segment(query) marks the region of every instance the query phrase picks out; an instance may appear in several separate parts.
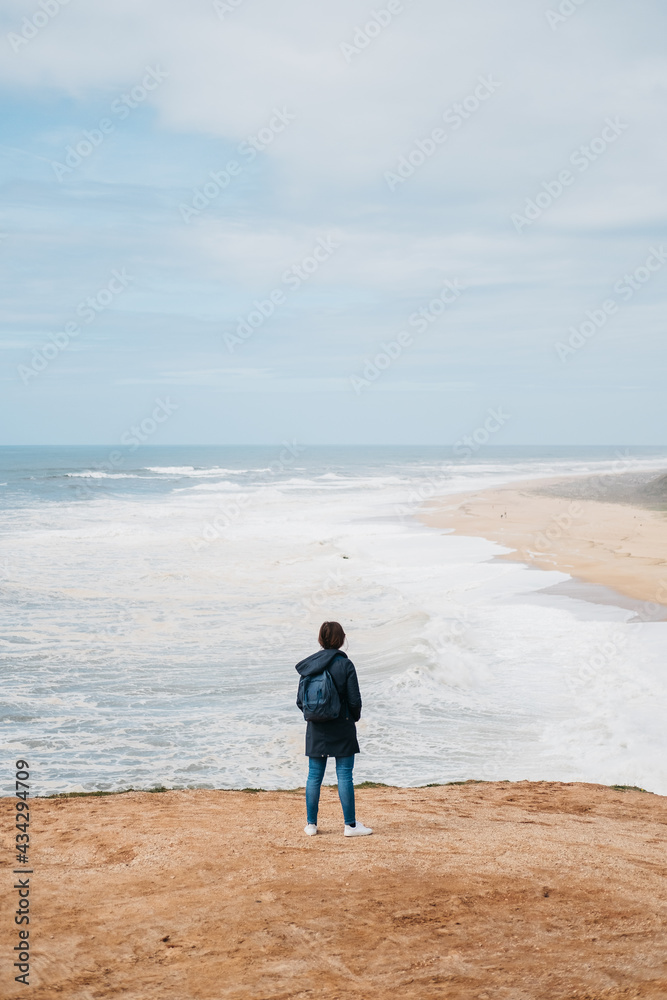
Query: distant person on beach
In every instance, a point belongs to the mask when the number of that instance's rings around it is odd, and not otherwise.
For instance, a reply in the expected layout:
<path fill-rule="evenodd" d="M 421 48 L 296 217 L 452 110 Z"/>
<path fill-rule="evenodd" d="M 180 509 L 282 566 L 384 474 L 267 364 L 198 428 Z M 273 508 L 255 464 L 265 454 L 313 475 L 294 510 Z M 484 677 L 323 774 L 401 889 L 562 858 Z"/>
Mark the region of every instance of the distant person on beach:
<path fill-rule="evenodd" d="M 344 818 L 344 835 L 349 837 L 369 835 L 374 831 L 356 820 L 353 778 L 354 756 L 359 750 L 355 723 L 360 719 L 362 703 L 356 672 L 354 665 L 341 648 L 346 638 L 342 626 L 337 622 L 323 622 L 319 632 L 320 650 L 295 665 L 300 677 L 297 704 L 307 722 L 305 753 L 309 760 L 309 770 L 306 787 L 307 824 L 304 829 L 307 835 L 316 835 L 320 790 L 329 756 L 335 756 L 338 791 Z"/>

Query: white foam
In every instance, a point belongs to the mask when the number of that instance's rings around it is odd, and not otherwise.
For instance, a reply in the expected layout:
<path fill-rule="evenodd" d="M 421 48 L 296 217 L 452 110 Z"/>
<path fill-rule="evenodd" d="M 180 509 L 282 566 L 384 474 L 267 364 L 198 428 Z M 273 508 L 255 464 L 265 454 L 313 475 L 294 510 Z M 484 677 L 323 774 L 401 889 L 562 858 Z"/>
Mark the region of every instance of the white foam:
<path fill-rule="evenodd" d="M 183 466 L 175 467 L 171 467 L 146 467 L 148 472 L 149 471 L 160 474 L 173 475 L 180 475 L 193 473 L 195 470 L 193 466 Z"/>
<path fill-rule="evenodd" d="M 429 529 L 396 511 L 436 479 L 440 494 L 510 481 L 536 473 L 535 465 L 497 463 L 495 468 L 472 464 L 434 478 L 433 468 L 345 469 L 339 474 L 312 469 L 267 477 L 263 468 L 243 482 L 178 483 L 139 497 L 120 488 L 83 502 L 25 506 L 18 521 L 0 512 L 11 581 L 3 581 L 3 595 L 32 612 L 16 632 L 21 640 L 2 646 L 25 702 L 13 709 L 1 733 L 14 753 L 27 734 L 20 714 L 28 703 L 34 716 L 27 731 L 44 760 L 45 788 L 63 787 L 63 775 L 75 786 L 187 784 L 195 780 L 217 786 L 292 787 L 303 782 L 303 723 L 294 706 L 296 681 L 293 663 L 314 650 L 317 627 L 326 618 L 345 622 L 364 697 L 359 777 L 407 785 L 462 778 L 558 778 L 636 784 L 667 794 L 667 740 L 660 714 L 667 691 L 663 659 L 664 624 L 634 625 L 624 609 L 534 593 L 568 577 L 493 559 L 506 550 L 495 543 Z M 163 465 L 144 471 L 196 479 L 252 471 Z M 621 635 L 618 651 L 591 674 L 586 667 L 597 649 Z M 87 470 L 69 475 L 96 478 L 133 478 L 127 474 Z"/>
<path fill-rule="evenodd" d="M 186 476 L 197 477 L 210 477 L 229 474 L 234 475 L 244 475 L 260 472 L 270 472 L 271 468 L 245 469 L 234 469 L 222 467 L 216 467 L 205 469 L 197 469 L 192 466 L 181 466 L 163 467 L 159 466 L 157 467 L 146 467 L 146 471 L 150 471 L 157 474 Z"/>
<path fill-rule="evenodd" d="M 65 477 L 70 478 L 113 479 L 131 479 L 142 478 L 133 473 L 111 473 L 100 470 L 89 470 L 87 471 L 72 473 L 65 473 Z"/>

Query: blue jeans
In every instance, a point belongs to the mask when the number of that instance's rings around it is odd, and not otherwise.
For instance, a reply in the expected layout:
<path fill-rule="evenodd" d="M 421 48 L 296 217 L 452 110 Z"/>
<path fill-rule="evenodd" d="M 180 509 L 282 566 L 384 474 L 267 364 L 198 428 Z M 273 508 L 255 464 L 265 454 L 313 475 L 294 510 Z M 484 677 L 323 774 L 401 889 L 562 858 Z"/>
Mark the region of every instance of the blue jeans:
<path fill-rule="evenodd" d="M 336 757 L 336 770 L 338 786 L 338 792 L 346 825 L 355 823 L 355 804 L 353 778 L 354 755 L 344 757 Z M 317 825 L 317 818 L 321 784 L 325 773 L 328 757 L 309 757 L 309 771 L 306 786 L 306 796 L 307 820 L 308 824 Z"/>

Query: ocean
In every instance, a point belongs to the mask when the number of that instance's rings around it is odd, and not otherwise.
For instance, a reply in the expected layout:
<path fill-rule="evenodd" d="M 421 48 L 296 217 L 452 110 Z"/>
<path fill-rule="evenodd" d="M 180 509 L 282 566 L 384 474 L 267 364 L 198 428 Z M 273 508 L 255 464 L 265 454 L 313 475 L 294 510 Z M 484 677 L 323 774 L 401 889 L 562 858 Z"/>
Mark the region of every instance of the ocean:
<path fill-rule="evenodd" d="M 323 448 L 291 442 L 279 447 L 0 448 L 0 661 L 3 757 L 30 761 L 34 794 L 149 787 L 290 788 L 305 784 L 304 721 L 296 706 L 296 661 L 315 651 L 320 621 L 338 619 L 348 632 L 348 654 L 357 666 L 364 705 L 355 778 L 405 786 L 458 780 L 539 779 L 629 784 L 667 795 L 665 622 L 642 621 L 623 601 L 585 599 L 551 587 L 569 578 L 495 558 L 507 550 L 494 543 L 426 527 L 416 518 L 421 504 L 433 497 L 533 478 L 628 469 L 658 473 L 667 467 L 667 449 L 483 448 L 461 461 L 446 447 Z"/>

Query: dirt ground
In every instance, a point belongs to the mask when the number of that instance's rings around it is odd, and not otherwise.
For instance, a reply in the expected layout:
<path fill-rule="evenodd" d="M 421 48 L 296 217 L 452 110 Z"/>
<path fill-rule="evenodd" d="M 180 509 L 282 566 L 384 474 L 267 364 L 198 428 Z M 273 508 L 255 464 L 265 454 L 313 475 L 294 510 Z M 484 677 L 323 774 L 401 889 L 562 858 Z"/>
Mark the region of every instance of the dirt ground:
<path fill-rule="evenodd" d="M 667 797 L 588 784 L 501 782 L 412 789 L 358 788 L 358 816 L 377 831 L 369 838 L 344 839 L 336 791 L 323 788 L 319 836 L 305 837 L 303 792 L 181 791 L 33 801 L 30 819 L 34 842 L 30 939 L 34 951 L 30 988 L 14 983 L 11 962 L 17 936 L 13 921 L 13 799 L 2 799 L 3 913 L 0 930 L 2 997 L 40 1000 L 121 997 L 131 1000 L 218 998 L 226 1000 L 349 1000 L 476 998 L 480 1000 L 628 1000 L 667 997 Z"/>

